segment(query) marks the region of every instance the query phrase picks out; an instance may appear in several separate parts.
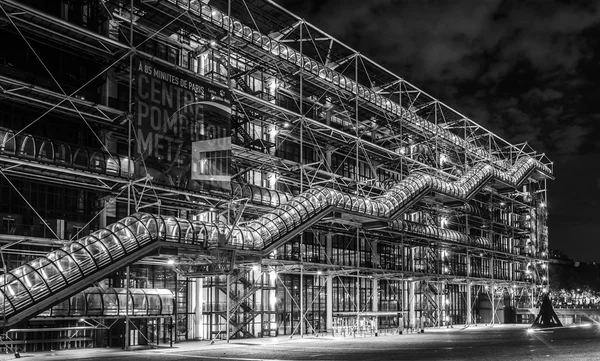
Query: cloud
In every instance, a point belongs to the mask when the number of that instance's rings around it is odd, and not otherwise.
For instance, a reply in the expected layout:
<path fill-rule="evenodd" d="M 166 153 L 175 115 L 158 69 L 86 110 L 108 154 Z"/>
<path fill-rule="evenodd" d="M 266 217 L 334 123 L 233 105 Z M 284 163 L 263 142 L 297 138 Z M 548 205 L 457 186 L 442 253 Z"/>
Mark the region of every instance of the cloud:
<path fill-rule="evenodd" d="M 579 153 L 579 150 L 586 140 L 590 132 L 590 128 L 580 125 L 569 124 L 556 129 L 550 133 L 550 140 L 554 145 L 555 153 L 559 155 L 570 155 Z"/>

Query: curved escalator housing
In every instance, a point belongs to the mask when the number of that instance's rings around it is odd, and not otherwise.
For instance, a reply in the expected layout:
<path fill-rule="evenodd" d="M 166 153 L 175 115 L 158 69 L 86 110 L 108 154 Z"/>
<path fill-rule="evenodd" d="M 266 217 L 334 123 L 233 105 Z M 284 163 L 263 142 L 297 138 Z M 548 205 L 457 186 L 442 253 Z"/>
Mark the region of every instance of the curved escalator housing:
<path fill-rule="evenodd" d="M 18 322 L 39 313 L 78 292 L 123 266 L 122 262 L 132 263 L 148 254 L 162 242 L 182 243 L 204 245 L 209 238 L 217 238 L 216 233 L 220 231 L 217 224 L 207 224 L 168 217 L 163 217 L 142 213 L 136 213 L 82 238 L 12 270 L 0 276 L 0 302 L 4 303 L 1 310 L 5 325 L 12 324 L 11 317 Z"/>
<path fill-rule="evenodd" d="M 468 199 L 490 179 L 494 178 L 517 188 L 529 174 L 536 170 L 547 173 L 548 168 L 532 158 L 521 158 L 507 171 L 499 170 L 488 164 L 479 164 L 473 167 L 458 181 L 449 182 L 425 173 L 415 173 L 401 181 L 376 200 L 348 194 L 329 188 L 315 187 L 295 197 L 286 203 L 243 226 L 233 227 L 227 224 L 196 221 L 137 213 L 26 264 L 10 271 L 0 277 L 0 299 L 4 304 L 3 312 L 6 320 L 31 308 L 31 316 L 78 292 L 120 266 L 118 262 L 126 259 L 130 263 L 145 256 L 159 241 L 179 243 L 190 243 L 205 247 L 216 243 L 220 236 L 227 235 L 229 246 L 258 251 L 275 246 L 277 241 L 296 233 L 309 221 L 313 222 L 331 209 L 357 213 L 392 221 L 407 207 L 431 190 L 460 199 Z M 389 227 L 455 241 L 462 238 L 454 232 L 425 229 L 416 225 L 394 222 Z"/>
<path fill-rule="evenodd" d="M 245 228 L 252 231 L 254 246 L 263 249 L 268 247 L 282 237 L 325 210 L 333 208 L 343 211 L 358 213 L 372 217 L 393 221 L 408 207 L 426 194 L 432 191 L 458 199 L 468 200 L 492 178 L 517 188 L 532 172 L 537 171 L 547 174 L 551 173 L 549 168 L 532 158 L 527 157 L 518 159 L 513 166 L 506 170 L 495 168 L 488 164 L 480 163 L 471 168 L 465 175 L 456 181 L 450 182 L 426 173 L 413 173 L 392 187 L 377 199 L 373 199 L 344 193 L 330 188 L 315 187 L 295 197 L 287 203 L 260 217 L 246 224 Z"/>

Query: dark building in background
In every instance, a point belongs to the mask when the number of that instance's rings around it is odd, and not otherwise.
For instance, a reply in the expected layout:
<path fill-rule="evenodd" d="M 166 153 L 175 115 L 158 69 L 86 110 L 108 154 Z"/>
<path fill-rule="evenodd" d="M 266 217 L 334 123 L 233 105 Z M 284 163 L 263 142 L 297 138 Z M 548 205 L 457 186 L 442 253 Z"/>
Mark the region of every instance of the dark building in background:
<path fill-rule="evenodd" d="M 249 0 L 240 2 L 182 0 L 130 1 L 68 0 L 47 2 L 0 0 L 0 39 L 0 199 L 2 255 L 6 273 L 0 286 L 4 307 L 2 324 L 17 346 L 34 350 L 70 347 L 141 345 L 172 340 L 255 337 L 320 332 L 341 333 L 444 326 L 461 323 L 518 322 L 516 308 L 530 306 L 547 287 L 548 234 L 546 224 L 546 181 L 552 178 L 552 162 L 524 144 L 512 145 L 431 96 L 271 2 Z"/>

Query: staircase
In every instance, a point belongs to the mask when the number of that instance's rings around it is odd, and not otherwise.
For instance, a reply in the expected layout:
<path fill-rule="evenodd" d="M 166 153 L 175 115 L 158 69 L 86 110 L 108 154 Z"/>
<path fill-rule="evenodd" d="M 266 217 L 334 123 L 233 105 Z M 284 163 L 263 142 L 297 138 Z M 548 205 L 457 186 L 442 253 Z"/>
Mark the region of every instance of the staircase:
<path fill-rule="evenodd" d="M 439 297 L 439 291 L 438 287 L 435 283 L 427 282 L 423 282 L 421 285 L 421 292 L 423 297 L 422 308 L 422 314 L 425 319 L 429 322 L 429 326 L 434 327 L 440 326 L 440 321 L 439 323 L 441 309 L 437 301 Z"/>
<path fill-rule="evenodd" d="M 252 338 L 256 336 L 247 327 L 256 317 L 259 313 L 254 310 L 252 301 L 248 299 L 261 289 L 261 287 L 247 279 L 251 272 L 250 270 L 242 270 L 236 269 L 231 275 L 229 280 L 230 284 L 230 289 L 227 293 L 227 285 L 220 283 L 215 286 L 230 298 L 229 314 L 229 324 L 232 330 L 230 336 L 232 338 Z M 227 314 L 221 314 L 222 317 L 227 318 Z"/>

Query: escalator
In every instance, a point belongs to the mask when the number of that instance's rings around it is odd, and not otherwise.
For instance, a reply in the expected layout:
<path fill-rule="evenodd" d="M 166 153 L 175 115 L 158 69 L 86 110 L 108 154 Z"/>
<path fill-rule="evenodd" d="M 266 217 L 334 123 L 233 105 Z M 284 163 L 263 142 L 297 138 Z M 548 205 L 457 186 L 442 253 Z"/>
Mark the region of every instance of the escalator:
<path fill-rule="evenodd" d="M 389 228 L 408 231 L 417 234 L 455 241 L 464 241 L 458 232 L 393 220 L 413 203 L 432 191 L 466 200 L 492 178 L 517 187 L 535 170 L 544 171 L 546 167 L 532 158 L 521 158 L 508 170 L 499 170 L 487 164 L 475 166 L 457 181 L 448 182 L 425 173 L 416 173 L 409 176 L 375 200 L 348 194 L 329 188 L 315 187 L 295 197 L 286 203 L 256 219 L 239 226 L 188 220 L 137 213 L 91 234 L 6 273 L 0 279 L 0 300 L 3 304 L 1 326 L 13 325 L 34 316 L 107 276 L 111 273 L 142 258 L 162 245 L 181 246 L 192 244 L 198 247 L 213 247 L 224 234 L 229 235 L 229 247 L 258 251 L 266 255 L 334 210 L 361 215 L 390 222 Z"/>
<path fill-rule="evenodd" d="M 0 321 L 0 326 L 5 327 L 17 324 L 44 311 L 106 277 L 111 273 L 142 258 L 162 245 L 182 241 L 181 233 L 173 231 L 180 228 L 178 223 L 148 214 L 134 214 L 78 240 L 70 243 L 46 255 L 7 272 L 0 277 L 0 299 L 3 317 Z"/>
<path fill-rule="evenodd" d="M 352 213 L 379 220 L 394 222 L 399 216 L 427 194 L 434 192 L 467 201 L 491 180 L 497 180 L 516 188 L 534 171 L 546 173 L 547 167 L 532 158 L 520 158 L 513 166 L 506 170 L 497 169 L 488 164 L 479 164 L 474 166 L 462 177 L 456 181 L 449 182 L 429 174 L 417 172 L 405 178 L 376 199 L 347 194 L 330 188 L 315 187 L 295 197 L 287 203 L 250 222 L 246 223 L 245 228 L 255 234 L 253 248 L 261 250 L 265 254 L 276 248 L 304 229 L 317 222 L 331 211 L 335 210 L 344 213 Z"/>

